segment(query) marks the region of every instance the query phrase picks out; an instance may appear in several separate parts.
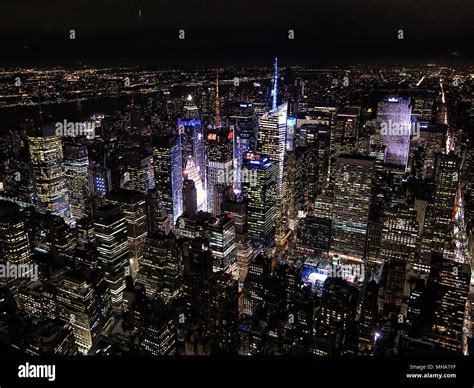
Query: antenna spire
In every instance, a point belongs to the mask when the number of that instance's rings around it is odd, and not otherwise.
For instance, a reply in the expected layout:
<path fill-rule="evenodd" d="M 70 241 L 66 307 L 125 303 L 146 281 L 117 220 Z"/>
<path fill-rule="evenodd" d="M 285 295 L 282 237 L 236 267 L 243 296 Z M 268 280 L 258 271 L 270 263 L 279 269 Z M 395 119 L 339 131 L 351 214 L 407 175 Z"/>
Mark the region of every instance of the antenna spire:
<path fill-rule="evenodd" d="M 216 115 L 215 122 L 216 128 L 220 128 L 221 124 L 220 115 L 220 109 L 219 90 L 219 77 L 218 79 L 219 74 L 219 70 L 216 70 Z"/>
<path fill-rule="evenodd" d="M 279 59 L 275 58 L 274 69 L 274 82 L 272 94 L 272 108 L 274 111 L 277 107 L 277 92 L 278 84 L 277 86 L 278 78 L 278 60 Z"/>

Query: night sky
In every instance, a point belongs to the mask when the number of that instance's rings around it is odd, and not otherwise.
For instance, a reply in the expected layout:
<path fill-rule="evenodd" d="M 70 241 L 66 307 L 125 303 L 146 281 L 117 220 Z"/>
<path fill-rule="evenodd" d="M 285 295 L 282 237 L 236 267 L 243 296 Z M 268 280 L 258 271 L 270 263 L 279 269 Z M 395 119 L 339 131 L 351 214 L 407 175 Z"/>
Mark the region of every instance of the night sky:
<path fill-rule="evenodd" d="M 474 57 L 474 8 L 472 0 L 245 0 L 240 1 L 118 0 L 2 0 L 0 7 L 0 43 L 2 50 L 0 65 L 97 63 L 106 64 L 161 64 L 172 65 L 265 63 L 275 56 L 286 58 L 288 62 L 301 62 L 344 64 L 363 62 L 392 62 L 409 63 L 433 61 L 444 62 L 464 62 Z M 185 29 L 186 40 L 178 40 L 179 29 Z M 398 29 L 404 29 L 404 41 L 397 40 Z M 76 30 L 76 40 L 69 40 L 69 29 Z M 295 30 L 295 40 L 288 40 L 288 29 Z"/>

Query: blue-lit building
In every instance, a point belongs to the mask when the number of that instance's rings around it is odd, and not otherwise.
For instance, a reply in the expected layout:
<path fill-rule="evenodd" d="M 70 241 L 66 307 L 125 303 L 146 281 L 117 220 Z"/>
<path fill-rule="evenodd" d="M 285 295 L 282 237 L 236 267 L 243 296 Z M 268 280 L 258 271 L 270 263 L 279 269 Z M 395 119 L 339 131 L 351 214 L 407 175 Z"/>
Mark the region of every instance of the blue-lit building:
<path fill-rule="evenodd" d="M 179 119 L 177 124 L 179 136 L 181 140 L 181 153 L 183 170 L 186 167 L 188 159 L 193 159 L 200 177 L 205 189 L 207 188 L 206 179 L 206 168 L 205 145 L 204 135 L 201 121 L 199 116 L 199 112 L 197 107 L 193 101 L 190 94 L 185 101 L 183 118 Z"/>
<path fill-rule="evenodd" d="M 112 188 L 111 172 L 110 169 L 98 165 L 94 165 L 89 167 L 89 187 L 91 193 L 102 197 L 106 195 Z"/>

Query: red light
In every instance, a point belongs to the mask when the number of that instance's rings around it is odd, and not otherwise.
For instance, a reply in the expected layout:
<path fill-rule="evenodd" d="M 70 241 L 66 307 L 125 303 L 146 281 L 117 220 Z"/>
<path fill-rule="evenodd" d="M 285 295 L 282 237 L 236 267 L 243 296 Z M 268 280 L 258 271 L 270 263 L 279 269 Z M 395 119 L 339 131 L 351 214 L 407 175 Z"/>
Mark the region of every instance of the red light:
<path fill-rule="evenodd" d="M 345 121 L 349 122 L 353 122 L 353 119 L 350 118 Z"/>
<path fill-rule="evenodd" d="M 229 132 L 228 137 L 229 140 L 232 140 L 233 138 L 233 132 Z"/>
<path fill-rule="evenodd" d="M 208 140 L 212 140 L 213 141 L 217 140 L 217 134 L 215 133 L 212 133 L 208 134 Z"/>

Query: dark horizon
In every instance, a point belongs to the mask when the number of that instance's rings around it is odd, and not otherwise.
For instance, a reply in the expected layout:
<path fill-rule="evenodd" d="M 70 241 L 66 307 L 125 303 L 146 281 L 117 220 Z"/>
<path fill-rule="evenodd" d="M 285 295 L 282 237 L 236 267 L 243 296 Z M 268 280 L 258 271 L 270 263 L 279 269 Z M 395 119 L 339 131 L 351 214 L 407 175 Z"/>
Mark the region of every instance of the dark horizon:
<path fill-rule="evenodd" d="M 80 0 L 68 5 L 50 0 L 41 7 L 34 6 L 32 1 L 12 2 L 0 5 L 0 41 L 3 53 L 0 66 L 35 65 L 39 66 L 116 65 L 168 66 L 183 67 L 201 65 L 245 65 L 264 64 L 276 56 L 284 58 L 288 64 L 331 65 L 373 64 L 438 63 L 442 65 L 454 65 L 474 62 L 474 50 L 471 43 L 474 38 L 472 25 L 473 11 L 468 2 L 463 0 L 417 1 L 376 1 L 368 0 L 308 3 L 298 0 L 288 4 L 280 0 L 275 2 L 266 1 L 254 3 L 245 0 L 228 6 L 213 0 L 204 4 L 194 1 L 184 5 L 168 1 L 158 4 L 152 1 L 128 0 L 91 2 Z M 179 30 L 185 30 L 185 40 L 178 39 Z M 287 39 L 289 29 L 294 30 L 294 40 Z M 69 30 L 75 30 L 75 40 L 69 38 Z M 404 39 L 398 39 L 398 30 L 403 30 Z"/>

